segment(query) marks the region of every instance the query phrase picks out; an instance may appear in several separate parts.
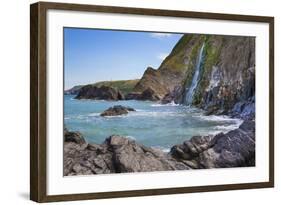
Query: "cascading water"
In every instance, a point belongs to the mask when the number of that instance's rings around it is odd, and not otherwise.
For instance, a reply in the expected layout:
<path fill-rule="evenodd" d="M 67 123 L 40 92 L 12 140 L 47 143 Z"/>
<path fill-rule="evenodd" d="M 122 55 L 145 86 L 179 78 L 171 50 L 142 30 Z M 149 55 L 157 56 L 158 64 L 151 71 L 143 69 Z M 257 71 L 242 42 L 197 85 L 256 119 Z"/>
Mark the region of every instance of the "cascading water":
<path fill-rule="evenodd" d="M 196 62 L 195 73 L 194 73 L 192 81 L 190 87 L 186 87 L 185 102 L 186 105 L 190 105 L 192 103 L 195 90 L 198 84 L 200 73 L 200 69 L 201 71 L 202 64 L 204 60 L 203 57 L 204 59 L 203 50 L 204 52 L 205 43 L 203 43 L 200 49 L 200 51 L 197 57 Z"/>

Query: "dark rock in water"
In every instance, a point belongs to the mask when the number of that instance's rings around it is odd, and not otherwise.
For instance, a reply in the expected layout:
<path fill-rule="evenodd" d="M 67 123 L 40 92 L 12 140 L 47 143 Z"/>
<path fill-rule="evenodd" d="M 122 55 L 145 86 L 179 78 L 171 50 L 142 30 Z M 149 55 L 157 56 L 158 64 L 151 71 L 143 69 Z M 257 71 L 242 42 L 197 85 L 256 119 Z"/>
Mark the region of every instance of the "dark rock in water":
<path fill-rule="evenodd" d="M 169 155 L 159 150 L 149 148 L 138 144 L 134 141 L 120 136 L 112 136 L 108 138 L 101 145 L 93 144 L 78 144 L 74 142 L 65 142 L 64 151 L 64 175 L 79 175 L 100 174 L 113 173 L 136 172 L 164 171 L 169 170 L 185 170 L 190 169 L 190 166 L 182 162 L 179 162 Z"/>
<path fill-rule="evenodd" d="M 255 166 L 255 121 L 246 121 L 241 124 L 239 128 L 231 131 L 225 134 L 221 133 L 214 136 L 196 136 L 180 145 L 174 146 L 171 150 L 171 155 L 175 157 L 178 161 L 187 160 L 192 160 L 196 162 L 197 166 L 196 168 L 213 168 L 234 167 Z"/>
<path fill-rule="evenodd" d="M 123 95 L 120 91 L 115 88 L 108 86 L 104 86 L 99 87 L 91 85 L 87 85 L 83 87 L 82 87 L 79 92 L 77 96 L 74 98 L 79 99 L 84 99 L 103 100 L 124 100 L 124 96 Z"/>
<path fill-rule="evenodd" d="M 115 106 L 109 108 L 99 115 L 104 116 L 114 116 L 119 115 L 128 114 L 129 111 L 135 111 L 135 109 L 132 109 L 134 108 L 119 105 L 115 105 Z"/>

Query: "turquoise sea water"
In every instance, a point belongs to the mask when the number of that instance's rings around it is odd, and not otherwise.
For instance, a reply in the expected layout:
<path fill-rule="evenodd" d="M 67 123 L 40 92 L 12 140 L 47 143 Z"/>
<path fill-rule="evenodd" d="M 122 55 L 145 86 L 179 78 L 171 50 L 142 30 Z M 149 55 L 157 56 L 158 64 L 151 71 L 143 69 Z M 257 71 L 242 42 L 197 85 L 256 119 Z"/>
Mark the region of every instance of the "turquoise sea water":
<path fill-rule="evenodd" d="M 238 119 L 232 119 L 226 116 L 204 116 L 203 111 L 199 109 L 181 105 L 172 104 L 164 105 L 158 104 L 154 102 L 129 100 L 130 101 L 114 101 L 76 100 L 73 95 L 64 95 L 64 123 L 67 128 L 72 131 L 77 131 L 81 132 L 88 142 L 97 143 L 102 143 L 105 139 L 111 135 L 121 135 L 133 139 L 142 144 L 168 151 L 174 144 L 179 144 L 195 135 L 202 135 L 213 134 L 221 132 L 226 132 L 236 128 L 243 122 Z M 113 105 L 120 105 L 129 106 L 137 110 L 134 112 L 125 115 L 110 117 L 101 117 L 99 114 Z"/>

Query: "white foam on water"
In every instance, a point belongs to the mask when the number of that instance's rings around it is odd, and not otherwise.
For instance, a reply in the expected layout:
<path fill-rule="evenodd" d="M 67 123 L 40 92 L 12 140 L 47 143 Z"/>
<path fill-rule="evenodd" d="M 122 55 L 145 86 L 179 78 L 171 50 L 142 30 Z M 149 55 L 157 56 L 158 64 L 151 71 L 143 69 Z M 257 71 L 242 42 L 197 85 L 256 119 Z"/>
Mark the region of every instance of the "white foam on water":
<path fill-rule="evenodd" d="M 170 112 L 165 112 L 149 111 L 144 111 L 140 112 L 129 112 L 129 114 L 127 116 L 133 117 L 138 116 L 156 117 L 174 116 L 184 116 L 185 114 L 186 113 Z"/>
<path fill-rule="evenodd" d="M 214 129 L 223 131 L 227 131 L 227 132 L 231 130 L 233 130 L 239 128 L 240 124 L 234 124 L 230 125 L 223 125 L 215 126 L 215 128 Z"/>
<path fill-rule="evenodd" d="M 128 136 L 130 135 L 126 136 L 125 137 L 129 139 L 137 141 L 136 140 L 136 138 L 132 136 Z"/>
<path fill-rule="evenodd" d="M 225 115 L 219 115 L 221 116 L 217 115 L 196 115 L 198 116 L 193 116 L 199 118 L 203 120 L 210 121 L 223 122 L 227 122 L 242 123 L 243 121 L 243 120 L 235 118 L 231 118 Z"/>
<path fill-rule="evenodd" d="M 170 152 L 170 148 L 166 148 L 161 146 L 152 146 L 153 149 L 155 149 L 163 151 L 165 153 L 166 153 Z"/>
<path fill-rule="evenodd" d="M 153 104 L 149 105 L 152 107 L 162 107 L 177 106 L 183 106 L 179 104 L 176 104 L 173 100 L 172 102 L 165 104 L 159 104 L 161 103 L 157 104 Z"/>
<path fill-rule="evenodd" d="M 86 116 L 89 116 L 91 117 L 100 116 L 101 113 L 91 113 Z"/>

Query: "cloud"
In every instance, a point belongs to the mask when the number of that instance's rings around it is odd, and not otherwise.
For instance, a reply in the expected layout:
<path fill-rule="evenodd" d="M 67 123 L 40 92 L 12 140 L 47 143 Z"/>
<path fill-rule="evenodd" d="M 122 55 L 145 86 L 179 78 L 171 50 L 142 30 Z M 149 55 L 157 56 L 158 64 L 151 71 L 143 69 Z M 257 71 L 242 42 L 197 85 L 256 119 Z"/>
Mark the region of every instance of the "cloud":
<path fill-rule="evenodd" d="M 158 39 L 165 38 L 172 36 L 172 34 L 168 33 L 151 33 L 150 35 L 155 38 L 160 38 Z"/>
<path fill-rule="evenodd" d="M 168 56 L 168 53 L 160 53 L 157 57 L 158 59 L 163 60 Z"/>

